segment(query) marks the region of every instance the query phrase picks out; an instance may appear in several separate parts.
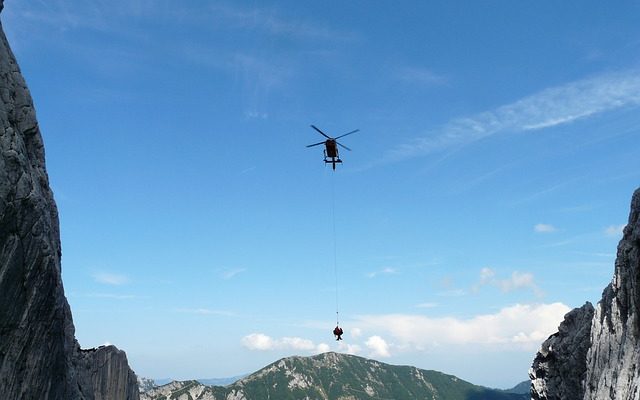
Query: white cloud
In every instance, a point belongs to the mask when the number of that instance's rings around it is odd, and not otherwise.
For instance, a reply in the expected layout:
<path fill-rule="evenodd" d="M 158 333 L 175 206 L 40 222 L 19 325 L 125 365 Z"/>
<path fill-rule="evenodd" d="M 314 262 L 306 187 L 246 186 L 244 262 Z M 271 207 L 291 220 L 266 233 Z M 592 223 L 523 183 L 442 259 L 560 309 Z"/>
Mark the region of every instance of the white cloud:
<path fill-rule="evenodd" d="M 268 351 L 269 350 L 291 350 L 311 352 L 316 353 L 325 352 L 329 350 L 328 345 L 322 343 L 315 345 L 311 340 L 298 337 L 284 337 L 279 339 L 275 339 L 262 333 L 253 333 L 243 337 L 241 340 L 241 344 L 246 348 L 250 350 Z"/>
<path fill-rule="evenodd" d="M 492 269 L 487 267 L 483 267 L 481 270 L 480 275 L 480 283 L 482 284 L 490 282 L 494 277 L 496 272 Z"/>
<path fill-rule="evenodd" d="M 368 273 L 367 276 L 369 278 L 374 278 L 380 275 L 387 275 L 396 274 L 398 273 L 396 269 L 394 268 L 386 267 L 381 270 Z"/>
<path fill-rule="evenodd" d="M 514 271 L 509 278 L 501 279 L 496 278 L 496 274 L 493 269 L 486 267 L 481 269 L 479 282 L 473 286 L 473 290 L 475 291 L 479 290 L 482 286 L 491 285 L 497 287 L 504 292 L 509 292 L 520 289 L 532 289 L 536 295 L 541 296 L 542 292 L 535 282 L 534 276 L 532 273 L 526 272 Z"/>
<path fill-rule="evenodd" d="M 379 336 L 372 336 L 364 343 L 370 351 L 370 356 L 375 358 L 379 357 L 384 358 L 392 356 L 389 351 L 389 346 L 384 339 Z"/>
<path fill-rule="evenodd" d="M 568 123 L 600 113 L 625 107 L 640 105 L 640 70 L 627 70 L 613 73 L 608 73 L 568 83 L 560 86 L 548 88 L 534 94 L 498 108 L 473 115 L 454 119 L 429 134 L 394 148 L 385 157 L 387 161 L 394 161 L 425 154 L 455 146 L 467 144 L 492 135 L 508 132 L 532 131 Z"/>
<path fill-rule="evenodd" d="M 541 223 L 534 225 L 534 231 L 538 233 L 548 233 L 555 232 L 556 228 L 552 225 L 548 224 Z"/>
<path fill-rule="evenodd" d="M 328 344 L 324 343 L 321 343 L 316 346 L 315 353 L 318 354 L 326 353 L 326 352 L 330 351 L 330 347 Z"/>
<path fill-rule="evenodd" d="M 503 308 L 496 313 L 480 315 L 467 319 L 462 319 L 451 317 L 430 318 L 422 315 L 391 314 L 385 315 L 368 315 L 357 317 L 356 322 L 367 329 L 382 332 L 394 338 L 397 348 L 423 350 L 438 345 L 495 345 L 505 347 L 524 346 L 534 349 L 551 334 L 556 331 L 565 314 L 571 309 L 562 303 L 532 305 L 518 304 Z M 376 339 L 369 344 L 381 346 L 380 342 Z"/>
<path fill-rule="evenodd" d="M 92 276 L 96 282 L 104 284 L 117 286 L 127 284 L 130 282 L 130 279 L 125 275 L 106 272 L 96 272 Z"/>
<path fill-rule="evenodd" d="M 514 271 L 510 278 L 499 280 L 496 281 L 501 290 L 505 292 L 509 292 L 521 288 L 530 288 L 534 289 L 537 287 L 534 281 L 534 277 L 532 273 L 524 272 Z"/>
<path fill-rule="evenodd" d="M 623 230 L 626 225 L 627 224 L 624 224 L 620 225 L 611 225 L 606 228 L 605 228 L 604 232 L 606 236 L 615 237 L 621 237 L 623 233 Z"/>
<path fill-rule="evenodd" d="M 316 347 L 312 341 L 307 339 L 303 339 L 298 337 L 283 337 L 280 342 L 283 347 L 292 349 L 297 350 L 314 350 Z"/>
<path fill-rule="evenodd" d="M 361 329 L 356 327 L 349 330 L 349 335 L 353 338 L 358 338 L 362 335 L 362 331 Z"/>
<path fill-rule="evenodd" d="M 362 349 L 360 345 L 349 343 L 339 342 L 338 345 L 338 350 L 343 353 L 354 355 L 356 355 L 360 353 Z"/>
<path fill-rule="evenodd" d="M 271 350 L 275 348 L 275 344 L 274 340 L 270 337 L 261 333 L 252 333 L 242 338 L 241 341 L 242 345 L 250 350 L 258 350 L 262 351 Z"/>

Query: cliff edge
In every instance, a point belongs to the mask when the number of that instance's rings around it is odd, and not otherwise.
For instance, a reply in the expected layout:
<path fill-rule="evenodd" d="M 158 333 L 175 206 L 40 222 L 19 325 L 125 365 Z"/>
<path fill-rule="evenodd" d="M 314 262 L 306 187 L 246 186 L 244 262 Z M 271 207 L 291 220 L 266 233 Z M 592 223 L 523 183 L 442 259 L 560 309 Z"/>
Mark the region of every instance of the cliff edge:
<path fill-rule="evenodd" d="M 31 97 L 0 23 L 0 399 L 88 399 L 139 399 L 136 377 L 128 365 L 125 354 L 112 346 L 91 350 L 81 350 L 75 338 L 75 331 L 69 306 L 65 297 L 61 277 L 61 250 L 57 209 L 49 183 L 45 165 L 44 148 Z M 4 2 L 0 0 L 0 13 Z"/>
<path fill-rule="evenodd" d="M 530 371 L 532 399 L 595 400 L 611 399 L 622 400 L 640 399 L 640 317 L 640 188 L 632 196 L 629 220 L 617 249 L 614 275 L 611 283 L 604 289 L 602 298 L 594 309 L 589 303 L 568 313 L 558 332 L 549 337 L 541 346 Z"/>

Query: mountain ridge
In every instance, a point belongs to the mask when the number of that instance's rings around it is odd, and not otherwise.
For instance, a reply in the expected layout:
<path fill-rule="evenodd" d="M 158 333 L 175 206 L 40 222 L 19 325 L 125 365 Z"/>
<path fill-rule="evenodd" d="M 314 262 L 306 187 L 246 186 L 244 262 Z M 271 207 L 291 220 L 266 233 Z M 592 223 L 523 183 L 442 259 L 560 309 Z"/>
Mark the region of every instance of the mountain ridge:
<path fill-rule="evenodd" d="M 253 400 L 270 398 L 285 399 L 397 399 L 429 398 L 443 400 L 471 400 L 475 399 L 498 400 L 520 400 L 529 399 L 528 395 L 487 388 L 469 383 L 454 376 L 431 370 L 426 370 L 404 365 L 392 365 L 352 355 L 330 352 L 308 357 L 294 356 L 283 358 L 225 387 L 204 385 L 194 380 L 180 382 L 175 381 L 140 394 L 142 400 L 180 399 L 205 400 Z"/>

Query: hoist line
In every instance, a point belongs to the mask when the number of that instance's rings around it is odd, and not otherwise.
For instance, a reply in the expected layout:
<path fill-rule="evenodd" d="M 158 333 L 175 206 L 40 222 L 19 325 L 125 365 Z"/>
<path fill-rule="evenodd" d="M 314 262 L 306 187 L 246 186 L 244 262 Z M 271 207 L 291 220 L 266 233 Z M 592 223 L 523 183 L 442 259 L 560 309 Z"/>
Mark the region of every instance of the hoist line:
<path fill-rule="evenodd" d="M 336 325 L 339 326 L 339 308 L 338 285 L 338 280 L 337 257 L 337 241 L 336 234 L 335 211 L 335 178 L 331 177 L 331 188 L 332 210 L 332 218 L 333 240 L 334 265 L 335 285 L 335 291 L 336 313 Z M 330 175 L 335 176 L 335 173 Z"/>

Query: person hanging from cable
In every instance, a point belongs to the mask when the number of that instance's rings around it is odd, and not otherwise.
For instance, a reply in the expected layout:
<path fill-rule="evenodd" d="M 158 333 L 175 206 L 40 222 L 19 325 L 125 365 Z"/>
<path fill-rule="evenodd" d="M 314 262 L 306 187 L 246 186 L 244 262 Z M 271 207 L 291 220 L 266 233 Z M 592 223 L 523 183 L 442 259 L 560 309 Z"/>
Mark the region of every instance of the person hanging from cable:
<path fill-rule="evenodd" d="M 341 328 L 338 325 L 334 328 L 333 333 L 337 338 L 336 339 L 337 341 L 342 340 L 343 340 L 341 336 L 343 333 L 343 329 Z"/>

